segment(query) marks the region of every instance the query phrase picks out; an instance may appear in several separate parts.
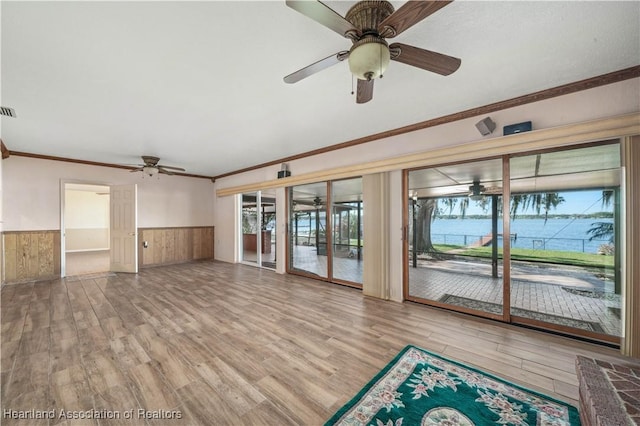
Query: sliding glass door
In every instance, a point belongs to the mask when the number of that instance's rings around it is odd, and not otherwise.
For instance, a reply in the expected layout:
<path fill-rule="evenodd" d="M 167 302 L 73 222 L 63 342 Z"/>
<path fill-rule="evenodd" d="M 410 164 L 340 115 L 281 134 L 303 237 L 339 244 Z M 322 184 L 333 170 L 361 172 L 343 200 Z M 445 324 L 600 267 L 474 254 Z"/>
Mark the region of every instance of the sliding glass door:
<path fill-rule="evenodd" d="M 363 237 L 362 233 L 363 223 L 362 178 L 357 178 L 331 182 L 332 191 L 332 275 L 334 280 L 362 284 L 362 263 Z"/>
<path fill-rule="evenodd" d="M 439 306 L 452 305 L 462 311 L 476 313 L 498 319 L 503 318 L 502 221 L 502 160 L 497 159 L 485 161 L 451 165 L 411 171 L 408 174 L 409 219 L 408 224 L 408 298 Z"/>
<path fill-rule="evenodd" d="M 276 217 L 276 206 L 274 193 L 268 192 L 259 192 L 248 193 L 242 194 L 241 222 L 242 226 L 241 233 L 241 261 L 245 263 L 268 268 L 275 269 L 276 265 L 275 235 Z"/>
<path fill-rule="evenodd" d="M 363 218 L 362 185 L 361 178 L 309 184 L 292 187 L 288 190 L 289 205 L 289 221 L 288 272 L 304 275 L 353 286 L 362 286 L 362 253 L 363 245 L 362 230 Z"/>
<path fill-rule="evenodd" d="M 262 267 L 272 269 L 276 268 L 276 209 L 275 193 L 272 189 L 268 191 L 260 191 L 261 199 L 260 207 L 261 225 L 261 263 Z"/>
<path fill-rule="evenodd" d="M 510 158 L 512 196 L 510 203 L 512 233 L 518 236 L 511 249 L 512 270 L 511 279 L 511 314 L 515 323 L 540 324 L 563 331 L 577 331 L 589 337 L 603 335 L 621 337 L 622 292 L 620 274 L 620 151 L 617 143 L 568 150 L 538 153 Z"/>
<path fill-rule="evenodd" d="M 289 253 L 289 267 L 292 272 L 299 272 L 322 278 L 328 278 L 327 240 L 329 236 L 327 232 L 327 182 L 314 184 L 300 185 L 290 189 L 289 194 L 289 210 L 290 214 L 289 227 L 290 238 Z"/>
<path fill-rule="evenodd" d="M 581 147 L 509 156 L 488 160 L 430 167 L 406 171 L 406 188 L 405 295 L 406 299 L 510 322 L 528 325 L 615 343 L 621 337 L 622 279 L 620 245 L 621 224 L 620 213 L 620 148 L 615 141 Z"/>

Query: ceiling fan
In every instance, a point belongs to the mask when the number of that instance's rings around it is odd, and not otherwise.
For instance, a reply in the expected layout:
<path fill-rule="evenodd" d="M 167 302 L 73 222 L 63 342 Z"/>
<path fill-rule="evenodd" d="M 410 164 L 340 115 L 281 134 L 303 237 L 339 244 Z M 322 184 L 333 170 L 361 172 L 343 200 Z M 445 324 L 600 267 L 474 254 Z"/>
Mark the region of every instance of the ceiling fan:
<path fill-rule="evenodd" d="M 414 189 L 409 191 L 408 195 L 410 200 L 416 201 L 423 198 L 440 198 L 467 197 L 473 200 L 481 200 L 484 196 L 491 195 L 503 195 L 503 188 L 498 185 L 499 181 L 485 183 L 493 186 L 482 185 L 479 178 L 474 178 L 471 185 L 460 183 L 453 185 L 448 185 Z"/>
<path fill-rule="evenodd" d="M 289 84 L 297 82 L 307 77 L 341 61 L 348 60 L 351 73 L 358 79 L 357 84 L 356 103 L 366 103 L 372 99 L 374 79 L 382 76 L 390 61 L 393 60 L 446 76 L 456 71 L 462 63 L 460 59 L 431 51 L 400 43 L 387 44 L 386 39 L 393 38 L 450 3 L 453 0 L 415 1 L 408 1 L 396 11 L 389 1 L 373 0 L 358 1 L 343 17 L 320 1 L 286 0 L 287 6 L 303 14 L 352 41 L 352 47 L 320 60 L 285 77 L 284 81 Z"/>
<path fill-rule="evenodd" d="M 145 174 L 149 176 L 154 176 L 158 174 L 163 174 L 172 175 L 175 173 L 171 170 L 184 172 L 186 170 L 178 167 L 168 166 L 158 164 L 160 160 L 159 157 L 151 156 L 141 156 L 144 164 L 138 164 L 138 168 L 131 170 L 131 172 L 136 172 L 141 171 Z"/>
<path fill-rule="evenodd" d="M 480 184 L 480 179 L 474 179 L 473 184 L 468 187 L 468 194 L 469 198 L 473 200 L 477 200 L 482 199 L 483 196 L 488 195 L 498 195 L 502 194 L 502 187 L 496 187 L 498 186 L 490 187 L 486 187 Z"/>

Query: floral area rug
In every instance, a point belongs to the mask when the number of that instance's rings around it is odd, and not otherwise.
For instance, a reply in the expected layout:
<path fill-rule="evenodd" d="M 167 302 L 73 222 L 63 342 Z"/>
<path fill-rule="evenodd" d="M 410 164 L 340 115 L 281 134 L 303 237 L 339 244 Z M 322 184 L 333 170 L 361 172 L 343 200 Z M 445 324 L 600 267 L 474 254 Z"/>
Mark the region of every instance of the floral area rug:
<path fill-rule="evenodd" d="M 413 346 L 407 346 L 350 401 L 327 421 L 326 425 L 374 425 L 378 426 L 443 425 L 528 425 L 549 426 L 580 425 L 579 415 L 575 407 L 513 384 L 496 377 Z"/>

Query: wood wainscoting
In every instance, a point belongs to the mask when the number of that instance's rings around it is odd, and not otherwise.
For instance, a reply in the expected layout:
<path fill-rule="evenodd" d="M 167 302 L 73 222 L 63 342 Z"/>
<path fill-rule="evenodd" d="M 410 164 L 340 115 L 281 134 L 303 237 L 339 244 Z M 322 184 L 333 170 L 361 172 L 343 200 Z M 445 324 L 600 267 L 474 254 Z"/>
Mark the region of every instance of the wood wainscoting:
<path fill-rule="evenodd" d="M 4 265 L 0 279 L 2 283 L 16 283 L 54 279 L 60 277 L 61 271 L 61 249 L 60 230 L 45 230 L 41 231 L 6 231 L 2 233 Z M 139 267 L 186 262 L 193 260 L 214 259 L 214 226 L 204 227 L 140 228 L 139 229 Z M 144 241 L 148 241 L 148 248 L 143 247 Z"/>
<path fill-rule="evenodd" d="M 60 276 L 61 268 L 60 230 L 46 230 L 42 231 L 3 231 L 4 248 L 4 275 L 1 280 L 5 283 L 15 283 L 56 278 Z"/>
<path fill-rule="evenodd" d="M 214 226 L 206 227 L 174 227 L 152 228 L 139 228 L 139 266 L 143 267 L 186 262 L 191 260 L 208 259 L 214 259 Z M 148 247 L 144 246 L 146 241 Z"/>

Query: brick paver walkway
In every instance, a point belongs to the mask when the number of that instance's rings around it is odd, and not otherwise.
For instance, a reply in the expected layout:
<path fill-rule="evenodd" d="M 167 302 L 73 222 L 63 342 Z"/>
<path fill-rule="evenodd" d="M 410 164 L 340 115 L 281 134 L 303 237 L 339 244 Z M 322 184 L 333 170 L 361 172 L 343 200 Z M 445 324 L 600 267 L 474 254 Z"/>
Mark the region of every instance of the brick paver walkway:
<path fill-rule="evenodd" d="M 610 292 L 603 292 L 585 287 L 577 287 L 570 285 L 564 285 L 560 282 L 550 284 L 543 281 L 536 281 L 511 278 L 511 308 L 518 308 L 517 315 L 556 323 L 562 325 L 574 326 L 570 319 L 598 324 L 602 330 L 594 329 L 611 335 L 620 336 L 621 324 L 620 317 L 621 297 Z M 502 278 L 494 278 L 484 275 L 420 267 L 410 269 L 410 278 L 409 291 L 410 295 L 436 301 L 444 299 L 447 295 L 451 295 L 497 305 L 502 305 Z M 475 305 L 471 302 L 461 301 L 460 305 L 483 310 L 482 304 Z M 536 317 L 535 313 L 548 314 Z M 567 280 L 573 285 L 575 280 Z"/>

